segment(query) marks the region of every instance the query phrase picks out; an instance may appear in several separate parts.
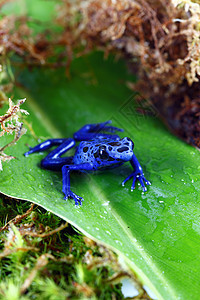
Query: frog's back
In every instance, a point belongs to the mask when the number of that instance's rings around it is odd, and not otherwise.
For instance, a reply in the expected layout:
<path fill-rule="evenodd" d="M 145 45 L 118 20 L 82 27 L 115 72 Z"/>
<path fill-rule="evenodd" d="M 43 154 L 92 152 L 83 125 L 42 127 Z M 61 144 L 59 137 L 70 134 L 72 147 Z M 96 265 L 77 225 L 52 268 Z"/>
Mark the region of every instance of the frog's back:
<path fill-rule="evenodd" d="M 130 160 L 133 154 L 133 142 L 128 138 L 118 139 L 109 137 L 93 138 L 91 141 L 82 141 L 77 148 L 73 161 L 75 165 L 76 164 L 91 163 L 93 166 L 93 170 L 116 167 L 120 165 L 125 162 Z"/>
<path fill-rule="evenodd" d="M 116 140 L 117 139 L 106 138 L 108 137 L 103 137 L 99 138 L 95 138 L 89 141 L 81 141 L 79 145 L 77 146 L 73 162 L 76 164 L 86 163 L 88 162 L 95 163 L 96 161 L 95 154 L 98 150 L 100 145 L 104 144 L 102 143 L 115 142 Z"/>

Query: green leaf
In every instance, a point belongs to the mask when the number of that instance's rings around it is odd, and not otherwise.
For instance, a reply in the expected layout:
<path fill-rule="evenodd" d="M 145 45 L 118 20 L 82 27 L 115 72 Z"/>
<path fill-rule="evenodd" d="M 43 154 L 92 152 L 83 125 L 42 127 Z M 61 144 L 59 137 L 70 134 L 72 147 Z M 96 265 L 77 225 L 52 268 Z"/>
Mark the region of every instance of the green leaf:
<path fill-rule="evenodd" d="M 129 163 L 118 168 L 96 174 L 83 174 L 73 173 L 71 177 L 72 191 L 85 198 L 82 207 L 75 207 L 73 200 L 64 201 L 62 191 L 62 178 L 61 173 L 41 169 L 39 163 L 46 153 L 35 153 L 26 158 L 22 154 L 28 150 L 27 144 L 34 147 L 37 143 L 30 131 L 14 146 L 7 151 L 8 154 L 14 154 L 17 158 L 4 166 L 0 182 L 0 191 L 7 195 L 36 203 L 71 223 L 86 235 L 110 247 L 119 253 L 131 269 L 135 271 L 142 281 L 152 289 L 159 299 L 199 299 L 200 265 L 200 220 L 200 206 L 199 202 L 200 182 L 200 161 L 199 152 L 190 146 L 185 144 L 170 133 L 156 117 L 138 114 L 136 108 L 139 104 L 134 98 L 133 94 L 126 86 L 126 82 L 131 78 L 122 62 L 114 62 L 112 58 L 104 61 L 102 55 L 98 53 L 90 56 L 75 60 L 72 65 L 71 78 L 67 79 L 65 75 L 65 70 L 48 70 L 34 69 L 30 71 L 24 70 L 17 79 L 21 84 L 16 93 L 19 97 L 27 97 L 26 109 L 31 113 L 27 121 L 32 123 L 36 135 L 46 139 L 50 137 L 69 137 L 82 126 L 88 123 L 95 123 L 112 119 L 114 126 L 122 127 L 126 131 L 120 136 L 127 136 L 134 140 L 135 146 L 135 153 L 143 168 L 146 178 L 153 182 L 146 193 L 142 193 L 141 186 L 137 185 L 134 191 L 130 191 L 131 182 L 127 183 L 124 189 L 121 185 L 121 181 L 132 172 Z"/>

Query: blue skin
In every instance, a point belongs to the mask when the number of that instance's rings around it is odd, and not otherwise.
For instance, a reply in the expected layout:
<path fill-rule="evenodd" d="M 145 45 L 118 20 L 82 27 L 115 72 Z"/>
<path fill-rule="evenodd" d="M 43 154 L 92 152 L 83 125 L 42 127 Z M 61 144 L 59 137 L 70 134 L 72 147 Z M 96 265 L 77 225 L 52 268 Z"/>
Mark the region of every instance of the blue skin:
<path fill-rule="evenodd" d="M 44 151 L 53 146 L 59 146 L 49 153 L 41 162 L 41 166 L 46 169 L 57 171 L 62 170 L 63 186 L 62 190 L 65 196 L 64 199 L 73 198 L 75 202 L 75 205 L 81 205 L 84 199 L 71 191 L 70 186 L 70 172 L 74 170 L 76 171 L 87 172 L 106 169 L 109 168 L 118 167 L 129 160 L 134 169 L 134 171 L 122 182 L 122 186 L 124 186 L 125 182 L 132 178 L 133 178 L 131 189 L 132 192 L 135 187 L 135 183 L 137 179 L 140 183 L 144 192 L 148 191 L 144 184 L 150 185 L 149 181 L 145 179 L 142 168 L 137 159 L 133 151 L 134 145 L 131 139 L 126 137 L 121 139 L 117 134 L 111 134 L 117 131 L 122 131 L 124 130 L 111 126 L 107 126 L 112 122 L 107 120 L 107 122 L 95 124 L 89 124 L 84 126 L 74 134 L 73 138 L 50 139 L 32 148 L 23 155 L 27 156 L 32 153 Z M 60 157 L 70 149 L 75 146 L 75 143 L 80 141 L 80 144 L 76 148 L 75 156 L 65 157 Z"/>

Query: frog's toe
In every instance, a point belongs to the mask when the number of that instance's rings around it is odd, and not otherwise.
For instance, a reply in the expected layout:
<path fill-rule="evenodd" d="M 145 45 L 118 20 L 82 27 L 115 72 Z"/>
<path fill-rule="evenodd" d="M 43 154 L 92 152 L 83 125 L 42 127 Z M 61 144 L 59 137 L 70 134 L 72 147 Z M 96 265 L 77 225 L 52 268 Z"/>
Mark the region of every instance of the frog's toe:
<path fill-rule="evenodd" d="M 112 126 L 106 126 L 104 129 L 108 132 L 115 133 L 113 132 L 118 131 L 123 132 L 124 130 L 120 128 Z"/>
<path fill-rule="evenodd" d="M 77 200 L 73 199 L 75 200 L 75 206 L 80 206 L 78 205 L 82 206 L 82 201 L 84 201 L 79 199 Z"/>
<path fill-rule="evenodd" d="M 135 188 L 136 176 L 135 178 L 134 176 L 131 188 L 131 193 Z"/>
<path fill-rule="evenodd" d="M 122 183 L 122 186 L 125 186 L 125 183 L 131 178 L 127 177 Z"/>
<path fill-rule="evenodd" d="M 132 177 L 135 175 L 133 173 L 131 174 L 126 178 L 125 179 L 122 183 L 122 186 L 124 186 L 127 181 Z"/>
<path fill-rule="evenodd" d="M 105 128 L 107 128 L 106 124 L 107 126 L 107 124 L 111 124 L 112 122 L 113 121 L 109 120 L 108 121 L 100 123 L 94 124 L 96 130 L 105 130 Z M 108 128 L 109 127 L 110 127 L 109 125 Z"/>
<path fill-rule="evenodd" d="M 74 198 L 75 204 L 76 206 L 80 205 L 81 206 L 82 205 L 82 201 L 83 201 L 85 200 L 81 197 L 76 195 L 76 198 Z"/>
<path fill-rule="evenodd" d="M 147 191 L 147 187 L 145 186 L 144 181 L 148 186 L 150 182 L 149 181 L 145 179 L 145 177 L 140 175 L 139 177 L 138 175 L 138 178 L 143 190 L 143 192 L 146 192 Z"/>
<path fill-rule="evenodd" d="M 111 124 L 112 122 L 112 120 L 109 120 L 101 123 L 100 124 L 104 126 L 108 124 Z"/>
<path fill-rule="evenodd" d="M 147 180 L 143 175 L 142 178 L 145 182 L 146 185 L 151 185 L 151 182 Z"/>
<path fill-rule="evenodd" d="M 29 151 L 25 152 L 24 155 L 25 157 L 30 156 L 28 155 L 33 153 L 33 147 L 29 147 Z"/>
<path fill-rule="evenodd" d="M 151 182 L 144 178 L 144 180 L 147 185 L 151 185 Z"/>

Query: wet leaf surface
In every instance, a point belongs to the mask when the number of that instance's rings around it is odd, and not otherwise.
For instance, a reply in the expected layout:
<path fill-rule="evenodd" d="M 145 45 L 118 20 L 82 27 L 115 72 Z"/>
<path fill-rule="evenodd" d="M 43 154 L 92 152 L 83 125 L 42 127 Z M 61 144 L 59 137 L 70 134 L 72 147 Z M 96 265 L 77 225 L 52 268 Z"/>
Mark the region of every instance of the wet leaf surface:
<path fill-rule="evenodd" d="M 28 150 L 27 144 L 34 147 L 38 142 L 29 131 L 15 146 L 7 151 L 14 152 L 17 158 L 4 166 L 0 181 L 0 191 L 7 195 L 36 203 L 71 223 L 86 235 L 107 245 L 122 255 L 129 266 L 135 271 L 145 284 L 149 285 L 159 299 L 198 299 L 199 295 L 200 265 L 199 253 L 200 249 L 199 239 L 200 235 L 200 206 L 199 202 L 200 182 L 200 158 L 197 150 L 185 144 L 172 135 L 155 116 L 147 116 L 138 114 L 136 110 L 138 104 L 130 90 L 125 87 L 125 82 L 131 78 L 122 62 L 114 62 L 112 58 L 104 61 L 101 54 L 97 53 L 90 56 L 75 60 L 72 65 L 71 80 L 66 78 L 64 69 L 56 70 L 46 70 L 36 69 L 20 71 L 17 79 L 21 86 L 16 92 L 15 97 L 27 97 L 26 109 L 31 113 L 27 121 L 32 123 L 34 132 L 42 140 L 52 137 L 70 137 L 76 131 L 85 124 L 105 121 L 111 119 L 114 126 L 122 127 L 125 131 L 121 136 L 129 136 L 135 142 L 135 152 L 144 170 L 146 177 L 153 183 L 144 194 L 138 184 L 133 192 L 130 191 L 131 181 L 122 188 L 121 183 L 131 172 L 131 167 L 128 163 L 118 168 L 93 174 L 73 173 L 71 177 L 72 191 L 85 198 L 82 207 L 75 207 L 73 200 L 63 201 L 61 173 L 40 169 L 40 162 L 47 152 L 33 154 L 26 158 L 22 154 Z"/>

